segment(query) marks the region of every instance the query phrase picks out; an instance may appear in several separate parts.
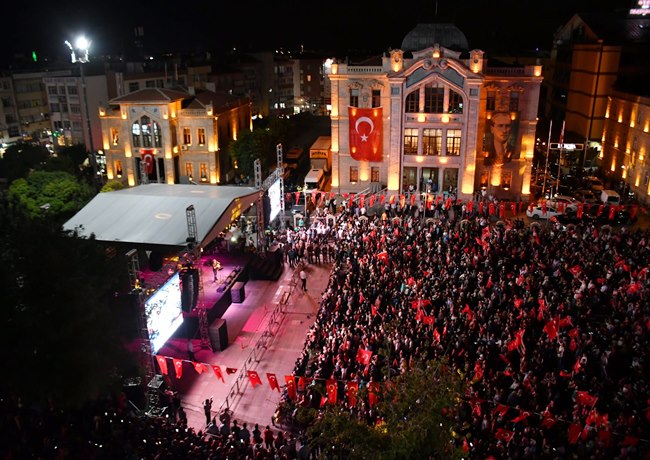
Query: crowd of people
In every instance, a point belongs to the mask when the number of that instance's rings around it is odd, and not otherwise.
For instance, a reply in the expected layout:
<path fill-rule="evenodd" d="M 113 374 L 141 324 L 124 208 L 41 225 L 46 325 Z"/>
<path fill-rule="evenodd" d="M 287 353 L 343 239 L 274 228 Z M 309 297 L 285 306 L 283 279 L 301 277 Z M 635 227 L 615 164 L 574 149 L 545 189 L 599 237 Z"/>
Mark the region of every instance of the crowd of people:
<path fill-rule="evenodd" d="M 332 220 L 329 215 L 311 218 L 311 224 L 286 232 L 285 257 L 289 265 L 329 263 L 333 266 L 318 314 L 294 370 L 295 377 L 337 381 L 338 404 L 373 426 L 383 417 L 369 401 L 360 396 L 353 407 L 345 396 L 346 382 L 357 381 L 360 388 L 383 382 L 391 375 L 404 373 L 420 359 L 443 359 L 466 378 L 468 391 L 447 415 L 455 420 L 456 445 L 466 449 L 470 458 L 649 458 L 650 404 L 648 382 L 649 289 L 650 231 L 629 231 L 583 223 L 566 226 L 556 223 L 526 226 L 520 219 L 504 219 L 496 224 L 485 208 L 480 214 L 457 205 L 450 209 L 437 203 L 435 219 L 419 215 L 420 209 L 382 208 L 373 217 L 354 205 Z M 279 430 L 241 425 L 227 415 L 212 419 L 204 432 L 189 428 L 180 403 L 173 404 L 165 417 L 146 417 L 129 410 L 123 399 L 98 401 L 77 412 L 25 405 L 18 397 L 3 397 L 0 425 L 0 454 L 4 458 L 228 458 L 277 459 L 308 458 L 305 442 Z M 311 386 L 299 389 L 296 399 L 322 410 L 320 395 Z M 358 359 L 360 349 L 372 357 L 366 362 Z"/>
<path fill-rule="evenodd" d="M 78 410 L 62 410 L 51 402 L 47 406 L 28 405 L 18 397 L 5 397 L 0 399 L 0 457 L 8 460 L 30 458 L 53 459 L 134 459 L 196 459 L 200 460 L 241 459 L 261 460 L 272 459 L 308 459 L 307 446 L 291 433 L 267 427 L 263 429 L 257 425 L 250 427 L 231 418 L 231 413 L 224 411 L 218 419 L 214 417 L 203 432 L 188 426 L 180 400 L 170 406 L 165 416 L 149 416 L 130 410 L 123 396 L 115 399 L 109 398 L 95 401 Z"/>
<path fill-rule="evenodd" d="M 650 452 L 650 396 L 648 392 L 648 337 L 650 330 L 650 308 L 648 304 L 648 262 L 650 254 L 650 233 L 581 223 L 565 226 L 558 223 L 527 226 L 517 218 L 490 225 L 485 215 L 458 213 L 458 220 L 441 211 L 438 220 L 416 218 L 415 213 L 400 213 L 398 218 L 383 213 L 367 219 L 358 212 L 345 213 L 334 232 L 336 247 L 333 270 L 318 315 L 294 369 L 295 377 L 337 382 L 338 402 L 367 423 L 377 424 L 383 415 L 360 397 L 351 408 L 345 394 L 346 381 L 358 381 L 360 387 L 387 380 L 387 370 L 379 362 L 388 363 L 391 374 L 404 373 L 419 359 L 445 359 L 468 380 L 468 393 L 450 415 L 457 421 L 456 437 L 472 458 L 642 458 Z M 320 398 L 306 392 L 298 395 L 303 404 L 318 408 Z M 373 354 L 368 365 L 358 361 L 359 349 Z M 388 348 L 388 356 L 379 356 L 381 348 Z"/>

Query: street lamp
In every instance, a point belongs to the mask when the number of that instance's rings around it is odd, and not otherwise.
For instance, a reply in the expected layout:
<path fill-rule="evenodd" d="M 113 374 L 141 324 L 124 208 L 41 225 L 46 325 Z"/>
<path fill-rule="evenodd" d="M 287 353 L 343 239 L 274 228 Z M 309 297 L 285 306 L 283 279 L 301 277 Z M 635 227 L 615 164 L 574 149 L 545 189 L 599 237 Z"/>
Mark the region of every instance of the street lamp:
<path fill-rule="evenodd" d="M 83 64 L 89 62 L 89 52 L 91 41 L 84 36 L 79 36 L 73 45 L 68 41 L 66 39 L 65 44 L 69 47 L 71 54 L 71 60 L 73 64 L 78 62 L 79 64 L 83 95 L 88 139 L 88 145 L 90 152 L 89 157 L 93 172 L 93 181 L 97 183 L 97 163 L 94 148 L 92 134 L 89 108 L 88 107 L 87 91 Z"/>

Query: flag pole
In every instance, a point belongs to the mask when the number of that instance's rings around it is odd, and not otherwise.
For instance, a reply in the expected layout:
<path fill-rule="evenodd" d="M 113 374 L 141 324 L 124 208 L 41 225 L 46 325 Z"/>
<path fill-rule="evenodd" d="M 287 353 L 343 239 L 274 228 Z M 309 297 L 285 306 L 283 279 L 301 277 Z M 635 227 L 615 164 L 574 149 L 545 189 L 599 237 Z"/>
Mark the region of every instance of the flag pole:
<path fill-rule="evenodd" d="M 560 151 L 558 161 L 558 171 L 556 181 L 555 193 L 557 194 L 558 192 L 559 185 L 560 181 L 561 167 L 562 156 L 563 152 L 565 123 L 565 119 L 563 122 L 562 129 L 560 137 Z M 552 195 L 551 198 L 553 198 Z"/>
<path fill-rule="evenodd" d="M 548 163 L 550 152 L 551 135 L 552 127 L 552 118 L 550 121 L 548 137 L 547 145 L 546 158 L 544 171 L 543 182 L 542 196 L 544 199 L 545 195 L 545 191 L 546 181 L 547 177 Z"/>

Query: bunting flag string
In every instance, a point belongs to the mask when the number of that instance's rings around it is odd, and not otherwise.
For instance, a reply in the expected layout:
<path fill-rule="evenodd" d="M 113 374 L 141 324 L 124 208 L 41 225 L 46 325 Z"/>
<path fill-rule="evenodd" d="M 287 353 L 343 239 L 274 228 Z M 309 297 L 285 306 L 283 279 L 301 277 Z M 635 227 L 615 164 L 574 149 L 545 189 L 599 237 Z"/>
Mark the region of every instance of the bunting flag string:
<path fill-rule="evenodd" d="M 594 430 L 601 441 L 608 442 L 614 436 L 620 439 L 623 445 L 635 445 L 641 442 L 650 444 L 650 440 L 609 430 L 609 414 L 599 414 L 595 407 L 599 397 L 591 395 L 588 391 L 578 390 L 575 394 L 575 403 L 589 410 L 583 422 L 555 417 L 548 408 L 542 413 L 526 410 L 499 402 L 480 399 L 476 397 L 464 398 L 471 407 L 474 414 L 484 413 L 483 404 L 495 406 L 489 411 L 494 417 L 497 413 L 503 420 L 511 411 L 509 422 L 514 425 L 524 422 L 529 418 L 535 416 L 539 418 L 541 427 L 549 429 L 561 422 L 567 425 L 567 440 L 573 445 L 581 438 L 587 436 L 587 428 Z M 367 389 L 368 405 L 375 406 L 379 400 L 381 386 L 379 382 L 364 382 L 356 380 L 329 379 L 290 375 L 284 375 L 288 397 L 294 401 L 298 399 L 298 390 L 305 391 L 307 385 L 315 381 L 323 384 L 325 392 L 322 396 L 321 407 L 327 404 L 335 405 L 339 402 L 338 395 L 339 385 L 344 389 L 344 399 L 350 406 L 355 406 L 358 400 L 358 393 L 363 384 Z M 198 374 L 208 373 L 211 368 L 218 381 L 225 382 L 221 366 L 160 355 L 155 355 L 155 359 L 164 375 L 168 375 L 167 359 L 171 359 L 177 380 L 183 377 L 183 364 L 187 361 Z M 494 433 L 495 438 L 509 443 L 516 434 L 517 426 L 511 430 L 501 427 Z M 264 385 L 257 370 L 246 370 L 252 388 Z M 282 392 L 276 374 L 267 372 L 266 376 L 270 390 Z M 485 371 L 484 366 L 477 362 L 470 384 L 474 384 L 481 380 Z M 371 351 L 360 349 L 356 359 L 362 364 L 370 363 Z M 549 322 L 547 326 L 552 324 L 556 335 L 562 321 L 564 327 L 570 323 L 570 318 L 556 319 Z M 520 330 L 515 333 L 514 345 L 519 347 L 524 331 Z M 226 375 L 236 374 L 238 369 L 226 367 Z M 434 329 L 434 339 L 440 342 L 440 334 Z M 464 310 L 471 311 L 467 304 Z"/>
<path fill-rule="evenodd" d="M 340 198 L 350 207 L 356 202 L 360 207 L 364 207 L 368 198 L 369 206 L 373 207 L 377 201 L 383 206 L 387 200 L 391 206 L 397 204 L 400 208 L 404 208 L 408 205 L 415 206 L 419 196 L 420 203 L 429 210 L 439 206 L 446 210 L 450 209 L 452 205 L 465 206 L 467 212 L 472 213 L 475 208 L 475 204 L 478 203 L 478 214 L 483 214 L 486 204 L 489 216 L 497 216 L 501 218 L 506 218 L 509 210 L 513 218 L 519 213 L 523 213 L 526 207 L 532 211 L 535 204 L 541 205 L 543 214 L 548 210 L 547 200 L 541 200 L 526 202 L 502 201 L 498 203 L 458 199 L 453 203 L 452 198 L 445 195 L 436 195 L 423 192 L 394 195 L 396 194 L 381 193 L 368 195 L 364 194 L 346 193 L 339 194 Z M 589 212 L 591 206 L 597 206 L 596 216 L 600 217 L 605 212 L 609 220 L 614 220 L 617 212 L 625 210 L 629 211 L 629 218 L 634 220 L 639 210 L 639 204 L 617 205 L 594 205 L 584 202 L 576 202 L 576 217 L 582 218 L 585 211 Z M 288 202 L 294 201 L 295 195 L 295 204 L 299 202 L 301 194 L 305 194 L 305 200 L 311 200 L 314 205 L 323 206 L 328 192 L 310 191 L 297 191 L 292 193 L 286 193 L 285 197 Z M 558 211 L 563 212 L 567 210 L 567 205 L 563 203 L 557 203 Z M 329 201 L 333 200 L 336 196 L 336 192 L 329 192 Z M 647 215 L 649 211 L 641 206 L 641 211 Z"/>

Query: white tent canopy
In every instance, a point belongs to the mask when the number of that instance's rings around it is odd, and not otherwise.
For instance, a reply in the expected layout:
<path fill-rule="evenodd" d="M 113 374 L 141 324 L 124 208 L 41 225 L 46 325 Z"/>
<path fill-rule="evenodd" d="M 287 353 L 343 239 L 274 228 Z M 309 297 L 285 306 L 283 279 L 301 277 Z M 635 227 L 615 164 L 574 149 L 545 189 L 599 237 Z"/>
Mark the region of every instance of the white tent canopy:
<path fill-rule="evenodd" d="M 78 230 L 80 236 L 89 237 L 93 234 L 98 241 L 156 245 L 181 246 L 186 244 L 188 236 L 187 208 L 193 204 L 195 211 L 198 241 L 201 246 L 205 246 L 211 241 L 233 221 L 243 214 L 257 199 L 260 192 L 253 187 L 166 184 L 147 184 L 116 191 L 98 194 L 71 219 L 64 224 L 64 230 Z"/>

